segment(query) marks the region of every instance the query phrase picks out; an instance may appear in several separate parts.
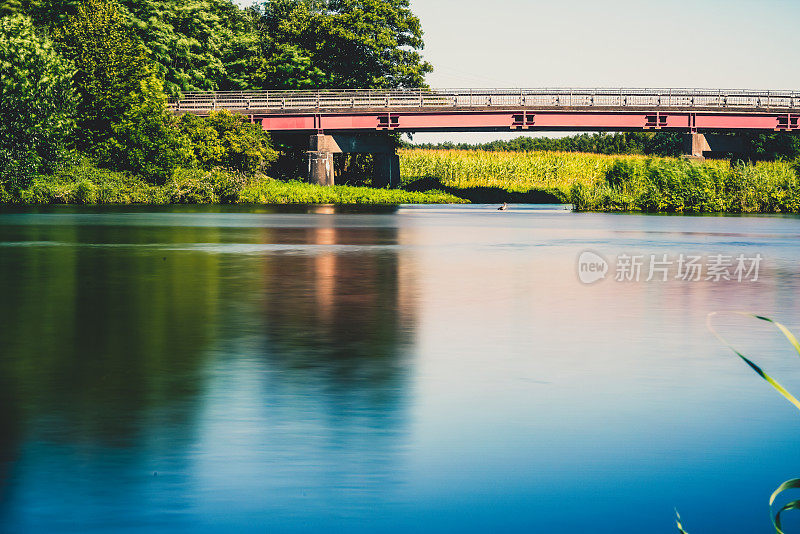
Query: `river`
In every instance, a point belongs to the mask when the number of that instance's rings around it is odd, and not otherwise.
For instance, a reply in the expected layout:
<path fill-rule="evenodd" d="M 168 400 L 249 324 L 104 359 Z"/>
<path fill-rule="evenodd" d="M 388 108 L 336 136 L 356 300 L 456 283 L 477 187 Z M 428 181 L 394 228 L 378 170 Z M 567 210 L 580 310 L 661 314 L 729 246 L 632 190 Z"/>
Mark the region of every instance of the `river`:
<path fill-rule="evenodd" d="M 344 209 L 325 206 L 285 208 L 47 208 L 2 211 L 0 223 L 0 532 L 185 532 L 577 532 L 610 533 L 673 532 L 676 507 L 690 533 L 770 532 L 766 500 L 781 481 L 800 476 L 800 413 L 715 338 L 705 325 L 708 312 L 744 310 L 772 316 L 800 335 L 800 218 L 792 216 L 708 217 L 573 213 L 560 206 L 512 206 L 508 211 L 479 205 Z M 800 394 L 800 359 L 780 333 L 765 322 L 722 314 L 716 328 L 795 394 Z M 681 272 L 691 256 L 703 268 L 698 279 Z M 579 258 L 592 260 L 594 266 L 581 271 Z M 787 525 L 800 525 L 788 512 Z"/>

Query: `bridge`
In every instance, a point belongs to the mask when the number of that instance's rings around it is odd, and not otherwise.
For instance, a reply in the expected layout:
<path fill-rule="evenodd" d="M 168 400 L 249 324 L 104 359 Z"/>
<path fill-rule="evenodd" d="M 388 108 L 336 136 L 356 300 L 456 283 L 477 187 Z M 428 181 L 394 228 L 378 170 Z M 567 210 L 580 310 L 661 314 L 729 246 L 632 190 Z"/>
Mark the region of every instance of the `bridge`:
<path fill-rule="evenodd" d="M 373 186 L 394 186 L 399 184 L 399 162 L 389 135 L 394 132 L 529 131 L 669 131 L 686 133 L 685 150 L 687 156 L 700 158 L 712 151 L 731 151 L 731 138 L 712 134 L 731 131 L 800 132 L 800 91 L 774 91 L 707 89 L 603 89 L 546 88 L 542 89 L 421 89 L 221 92 L 185 93 L 182 98 L 169 102 L 173 112 L 206 115 L 212 111 L 224 109 L 245 115 L 269 132 L 309 135 L 308 180 L 322 184 L 334 184 L 333 153 L 367 152 L 375 155 L 376 171 Z"/>

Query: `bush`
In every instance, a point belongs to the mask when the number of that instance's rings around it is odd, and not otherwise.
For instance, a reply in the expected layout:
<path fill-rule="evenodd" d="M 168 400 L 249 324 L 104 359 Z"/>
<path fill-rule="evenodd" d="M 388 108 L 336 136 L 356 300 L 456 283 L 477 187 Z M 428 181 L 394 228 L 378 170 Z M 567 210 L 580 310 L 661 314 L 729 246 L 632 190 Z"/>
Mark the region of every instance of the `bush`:
<path fill-rule="evenodd" d="M 606 171 L 604 177 L 606 182 L 610 187 L 623 188 L 631 187 L 631 185 L 640 183 L 645 173 L 646 165 L 646 161 L 639 159 L 616 159 Z"/>
<path fill-rule="evenodd" d="M 123 173 L 99 168 L 87 160 L 63 165 L 52 175 L 36 176 L 31 182 L 29 186 L 14 193 L 0 194 L 0 202 L 5 203 L 34 204 L 55 204 L 64 203 L 87 204 L 163 204 L 169 202 L 163 187 L 154 186 L 137 177 Z"/>
<path fill-rule="evenodd" d="M 167 194 L 171 202 L 181 204 L 204 204 L 213 203 L 217 201 L 213 186 L 207 173 L 201 170 L 191 169 L 177 169 L 173 177 L 166 185 Z"/>
<path fill-rule="evenodd" d="M 166 185 L 167 194 L 172 202 L 184 204 L 235 203 L 239 201 L 242 191 L 251 182 L 248 178 L 241 174 L 219 169 L 208 171 L 200 169 L 192 169 L 180 168 L 175 171 L 172 178 Z"/>
<path fill-rule="evenodd" d="M 237 173 L 249 175 L 265 170 L 267 166 L 276 160 L 278 155 L 271 145 L 270 137 L 259 125 L 248 122 L 244 116 L 233 114 L 226 110 L 211 112 L 207 119 L 188 114 L 183 115 L 178 122 L 180 130 L 190 151 L 186 165 L 204 168 L 221 167 Z"/>

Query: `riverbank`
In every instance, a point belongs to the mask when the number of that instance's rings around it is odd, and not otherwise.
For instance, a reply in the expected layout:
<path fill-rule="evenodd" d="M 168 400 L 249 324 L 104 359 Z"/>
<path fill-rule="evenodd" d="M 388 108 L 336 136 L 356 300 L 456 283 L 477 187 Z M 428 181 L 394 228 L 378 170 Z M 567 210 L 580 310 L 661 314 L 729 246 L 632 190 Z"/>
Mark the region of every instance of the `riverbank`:
<path fill-rule="evenodd" d="M 800 213 L 800 183 L 797 162 L 732 163 L 724 160 L 692 162 L 679 159 L 558 152 L 495 152 L 467 150 L 402 149 L 400 153 L 402 188 L 393 190 L 350 186 L 322 187 L 298 181 L 280 181 L 261 175 L 254 177 L 221 170 L 178 169 L 164 184 L 155 185 L 130 174 L 99 169 L 86 162 L 63 168 L 53 175 L 36 177 L 29 185 L 13 192 L 0 188 L 0 203 L 11 204 L 296 204 L 326 203 L 390 205 L 412 203 L 566 203 L 585 211 L 626 211 L 692 213 Z"/>
<path fill-rule="evenodd" d="M 494 152 L 471 150 L 446 150 L 406 149 L 401 151 L 401 172 L 405 188 L 420 191 L 438 189 L 475 202 L 517 201 L 570 203 L 580 210 L 600 211 L 776 213 L 800 211 L 800 181 L 798 177 L 798 163 L 784 162 L 731 163 L 725 160 L 711 160 L 695 162 L 674 158 L 659 158 L 639 156 L 609 156 L 594 154 L 559 152 Z"/>
<path fill-rule="evenodd" d="M 466 203 L 465 199 L 431 188 L 425 191 L 409 191 L 401 189 L 378 189 L 367 187 L 340 186 L 324 187 L 297 181 L 286 182 L 263 176 L 250 177 L 222 170 L 205 171 L 194 169 L 178 169 L 165 184 L 154 185 L 137 176 L 96 168 L 87 162 L 64 168 L 52 175 L 35 177 L 28 186 L 12 192 L 0 187 L 0 204 L 25 205 L 62 204 L 90 205 L 97 204 L 138 204 L 153 205 L 176 204 L 366 204 L 385 205 L 430 203 L 435 204 Z"/>

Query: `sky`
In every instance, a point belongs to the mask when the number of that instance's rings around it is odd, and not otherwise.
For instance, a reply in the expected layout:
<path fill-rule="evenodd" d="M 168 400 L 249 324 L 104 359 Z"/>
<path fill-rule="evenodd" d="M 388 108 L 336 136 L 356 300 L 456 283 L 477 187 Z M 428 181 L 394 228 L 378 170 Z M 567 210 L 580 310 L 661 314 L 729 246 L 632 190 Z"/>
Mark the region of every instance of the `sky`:
<path fill-rule="evenodd" d="M 412 11 L 421 19 L 425 41 L 424 58 L 436 68 L 426 80 L 434 88 L 475 87 L 531 88 L 542 87 L 626 87 L 800 89 L 797 55 L 800 50 L 800 33 L 796 29 L 800 14 L 800 0 L 658 0 L 411 0 Z M 415 142 L 446 140 L 475 142 L 489 139 L 513 137 L 494 134 L 416 134 Z"/>

